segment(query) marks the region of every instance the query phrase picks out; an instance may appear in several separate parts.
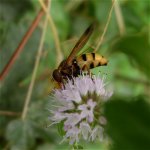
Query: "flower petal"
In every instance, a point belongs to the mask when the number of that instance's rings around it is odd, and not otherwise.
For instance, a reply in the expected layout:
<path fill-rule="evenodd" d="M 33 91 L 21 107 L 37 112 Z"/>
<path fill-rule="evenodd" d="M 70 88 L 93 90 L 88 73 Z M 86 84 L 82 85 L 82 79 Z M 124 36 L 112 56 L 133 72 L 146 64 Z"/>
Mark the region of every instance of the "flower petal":
<path fill-rule="evenodd" d="M 67 119 L 64 123 L 64 125 L 68 125 L 73 126 L 77 124 L 81 119 L 81 118 L 80 114 L 76 113 L 70 113 L 72 114 L 68 114 Z"/>
<path fill-rule="evenodd" d="M 97 138 L 99 138 L 100 141 L 104 140 L 103 139 L 103 131 L 104 131 L 103 127 L 99 126 L 96 126 L 92 131 L 90 138 L 92 142 L 93 141 Z"/>
<path fill-rule="evenodd" d="M 84 122 L 83 122 L 81 123 L 80 124 L 80 129 L 84 139 L 87 140 L 88 138 L 88 136 L 91 131 L 91 129 L 88 123 Z"/>

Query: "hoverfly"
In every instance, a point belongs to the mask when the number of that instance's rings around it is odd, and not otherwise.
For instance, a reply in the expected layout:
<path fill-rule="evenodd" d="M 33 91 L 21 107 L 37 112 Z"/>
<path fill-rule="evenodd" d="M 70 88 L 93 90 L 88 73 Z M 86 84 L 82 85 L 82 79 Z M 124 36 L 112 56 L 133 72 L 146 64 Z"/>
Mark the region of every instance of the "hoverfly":
<path fill-rule="evenodd" d="M 78 41 L 75 45 L 67 59 L 63 60 L 60 64 L 58 68 L 53 71 L 53 77 L 57 82 L 61 83 L 68 78 L 76 77 L 81 74 L 82 71 L 88 71 L 89 73 L 89 70 L 96 67 L 101 66 L 107 65 L 107 59 L 100 55 L 96 53 L 89 53 L 81 54 L 80 56 L 76 56 L 77 52 L 79 52 L 84 46 L 86 44 L 94 29 L 94 25 L 93 24 L 88 27 Z"/>

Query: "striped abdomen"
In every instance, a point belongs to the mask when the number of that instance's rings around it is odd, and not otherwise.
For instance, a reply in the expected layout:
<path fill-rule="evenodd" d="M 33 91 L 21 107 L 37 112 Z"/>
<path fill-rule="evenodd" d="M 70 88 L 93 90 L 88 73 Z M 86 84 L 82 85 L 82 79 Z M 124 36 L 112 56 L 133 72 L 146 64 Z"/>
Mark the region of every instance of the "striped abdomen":
<path fill-rule="evenodd" d="M 100 55 L 96 53 L 85 53 L 87 54 L 83 54 L 77 57 L 75 60 L 77 64 L 81 70 L 88 70 L 96 67 L 101 66 L 107 65 L 107 61 L 108 63 L 107 59 Z"/>

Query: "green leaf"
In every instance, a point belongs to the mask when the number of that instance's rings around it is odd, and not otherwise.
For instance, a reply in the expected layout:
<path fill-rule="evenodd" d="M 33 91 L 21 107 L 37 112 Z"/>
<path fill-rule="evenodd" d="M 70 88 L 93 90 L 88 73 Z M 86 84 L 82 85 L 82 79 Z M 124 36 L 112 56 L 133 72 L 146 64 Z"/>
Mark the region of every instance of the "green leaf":
<path fill-rule="evenodd" d="M 48 150 L 52 149 L 53 148 L 50 148 L 54 146 L 50 143 L 43 143 L 45 144 L 41 144 L 35 149 L 38 150 Z M 54 147 L 53 150 L 55 150 Z"/>
<path fill-rule="evenodd" d="M 81 145 L 75 144 L 74 146 L 73 144 L 73 149 L 76 150 L 84 149 L 85 148 Z"/>
<path fill-rule="evenodd" d="M 149 6 L 147 5 L 148 3 L 148 1 L 147 0 L 143 0 L 141 3 L 139 0 L 131 0 L 133 1 L 128 0 L 128 1 L 120 3 L 121 4 L 121 9 L 123 16 L 124 21 L 126 26 L 128 27 L 127 30 L 132 29 L 134 31 L 140 31 L 142 27 L 146 24 L 148 24 L 149 16 L 148 18 L 149 14 L 148 12 Z"/>
<path fill-rule="evenodd" d="M 99 0 L 101 1 L 96 0 L 92 0 L 91 3 L 93 4 L 94 8 L 95 18 L 99 21 L 100 25 L 100 29 L 101 29 L 99 32 L 98 29 L 98 26 L 96 30 L 97 32 L 97 36 L 98 38 L 101 34 L 102 36 L 103 31 L 107 21 L 110 9 L 111 9 L 112 1 L 110 0 Z M 117 24 L 115 17 L 114 11 L 111 16 L 111 20 L 110 20 L 109 24 L 105 37 L 107 40 L 108 41 L 113 38 L 115 38 L 113 37 L 117 34 L 115 33 L 118 33 L 118 28 L 116 28 Z M 105 42 L 104 44 L 101 46 L 104 46 Z"/>
<path fill-rule="evenodd" d="M 54 0 L 54 2 L 53 0 L 51 5 L 54 7 L 51 7 L 50 12 L 51 10 L 52 18 L 53 18 L 55 23 L 56 23 L 56 26 L 58 30 L 59 36 L 61 39 L 65 39 L 67 37 L 69 29 L 69 20 L 68 16 L 69 17 L 67 12 L 64 10 L 65 4 L 63 1 Z M 62 13 L 57 13 L 57 12 L 61 12 Z M 51 32 L 50 33 L 51 35 Z"/>
<path fill-rule="evenodd" d="M 66 135 L 65 134 L 65 132 L 63 128 L 64 126 L 64 122 L 62 121 L 58 124 L 57 125 L 59 134 L 62 136 Z"/>
<path fill-rule="evenodd" d="M 10 21 L 14 21 L 19 20 L 22 16 L 23 15 L 28 11 L 31 10 L 33 10 L 33 6 L 31 1 L 29 0 L 23 0 L 20 2 L 17 0 L 3 0 L 1 1 L 0 2 L 0 9 L 1 19 L 3 20 Z"/>
<path fill-rule="evenodd" d="M 105 114 L 107 118 L 108 121 L 107 130 L 108 135 L 111 137 L 113 145 L 112 149 L 115 150 L 145 150 L 149 148 L 150 146 L 150 104 L 146 102 L 144 98 L 143 97 L 139 97 L 135 99 L 133 100 L 135 101 L 130 101 L 132 99 L 128 98 L 129 101 L 121 101 L 124 99 L 122 98 L 116 98 L 107 103 L 106 106 Z"/>
<path fill-rule="evenodd" d="M 131 61 L 132 60 L 133 60 L 138 64 L 139 68 L 140 69 L 144 71 L 149 77 L 150 75 L 150 62 L 149 64 L 150 56 L 150 46 L 148 34 L 148 30 L 147 33 L 136 34 L 128 35 L 121 37 L 113 44 L 112 49 L 112 50 L 117 51 L 117 50 L 122 52 L 129 56 Z"/>
<path fill-rule="evenodd" d="M 33 126 L 36 139 L 41 139 L 39 140 L 43 141 L 41 140 L 46 141 L 49 143 L 51 143 L 55 141 L 56 137 L 55 131 L 54 133 L 52 133 L 50 128 L 42 127 L 37 124 L 34 122 L 32 122 L 32 124 Z"/>
<path fill-rule="evenodd" d="M 32 128 L 32 125 L 29 123 L 31 122 L 19 120 L 15 120 L 10 123 L 9 123 L 6 133 L 6 137 L 10 144 L 11 144 L 12 150 L 13 148 L 16 149 L 24 150 L 31 149 L 34 145 L 35 143 L 34 132 Z"/>
<path fill-rule="evenodd" d="M 108 15 L 110 7 L 111 7 L 112 3 L 111 1 L 102 0 L 100 1 L 94 0 L 90 2 L 93 4 L 93 5 L 95 9 L 94 8 L 95 13 L 95 17 L 101 22 L 103 23 L 104 21 L 105 19 L 105 22 L 107 17 L 106 16 Z"/>

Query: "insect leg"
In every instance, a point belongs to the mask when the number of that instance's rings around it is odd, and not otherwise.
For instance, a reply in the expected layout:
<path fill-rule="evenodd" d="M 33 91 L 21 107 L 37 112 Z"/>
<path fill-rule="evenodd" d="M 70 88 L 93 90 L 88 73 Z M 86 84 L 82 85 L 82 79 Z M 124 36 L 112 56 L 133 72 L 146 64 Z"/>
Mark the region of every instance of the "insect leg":
<path fill-rule="evenodd" d="M 85 64 L 82 68 L 83 72 L 84 70 L 88 70 L 87 71 L 88 74 L 91 78 L 92 74 L 88 66 Z"/>

